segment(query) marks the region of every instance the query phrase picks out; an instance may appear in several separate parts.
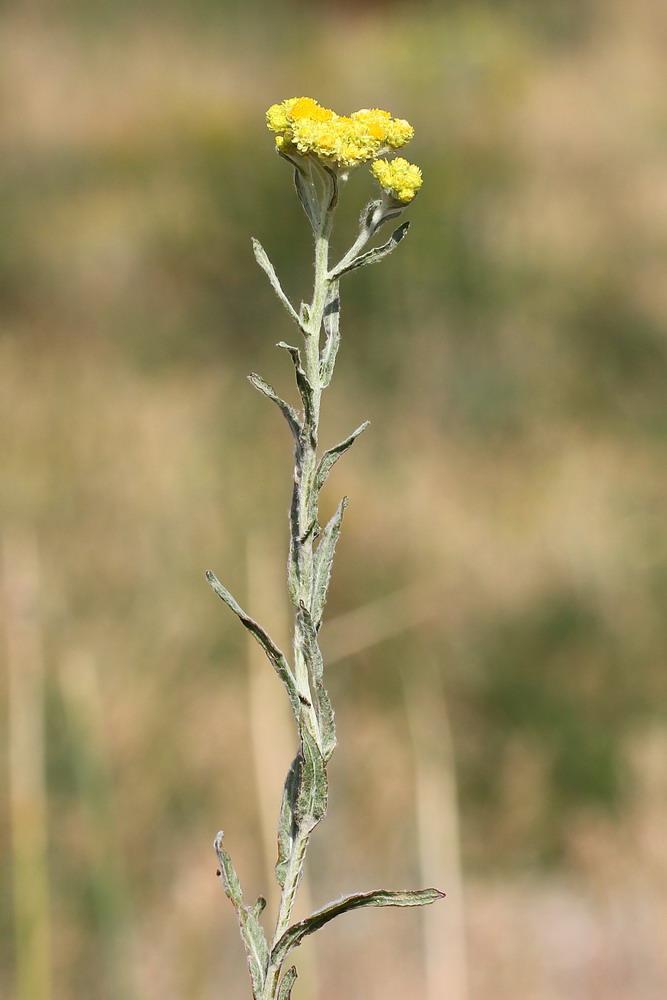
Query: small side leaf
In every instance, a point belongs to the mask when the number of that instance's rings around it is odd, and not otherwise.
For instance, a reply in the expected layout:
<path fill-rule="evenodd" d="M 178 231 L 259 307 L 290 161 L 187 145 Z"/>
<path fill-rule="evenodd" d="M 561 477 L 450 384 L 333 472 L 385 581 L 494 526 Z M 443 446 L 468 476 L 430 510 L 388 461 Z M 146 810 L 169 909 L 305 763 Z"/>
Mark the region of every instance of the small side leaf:
<path fill-rule="evenodd" d="M 217 834 L 214 844 L 220 866 L 224 890 L 236 910 L 252 983 L 253 995 L 256 999 L 260 997 L 264 984 L 269 957 L 269 950 L 266 938 L 258 919 L 265 905 L 265 901 L 261 896 L 253 907 L 244 906 L 240 883 L 229 855 L 222 845 L 223 832 Z"/>
<path fill-rule="evenodd" d="M 296 807 L 296 821 L 301 832 L 307 833 L 313 830 L 326 813 L 328 794 L 328 784 L 324 760 L 316 741 L 304 724 L 301 728 L 301 747 L 300 752 L 302 760 L 299 778 L 299 786 Z"/>
<path fill-rule="evenodd" d="M 330 904 L 288 928 L 276 944 L 271 954 L 272 965 L 283 961 L 285 956 L 290 949 L 301 943 L 304 937 L 317 930 L 340 914 L 356 909 L 369 906 L 417 906 L 430 904 L 444 897 L 444 893 L 436 889 L 426 889 L 413 891 L 380 890 L 350 895 Z"/>
<path fill-rule="evenodd" d="M 324 667 L 322 655 L 318 644 L 316 627 L 312 617 L 307 608 L 302 603 L 297 613 L 301 632 L 304 639 L 304 653 L 310 676 L 315 692 L 315 709 L 319 732 L 318 742 L 325 764 L 330 759 L 336 746 L 336 739 L 334 714 L 330 699 L 323 683 L 323 675 Z"/>
<path fill-rule="evenodd" d="M 278 406 L 285 417 L 294 436 L 298 440 L 301 430 L 298 414 L 293 407 L 280 397 L 275 391 L 271 385 L 255 373 L 251 373 L 248 377 L 249 382 L 259 391 L 271 400 Z"/>
<path fill-rule="evenodd" d="M 333 466 L 338 460 L 351 446 L 357 438 L 369 425 L 371 421 L 364 421 L 361 425 L 354 430 L 347 438 L 324 453 L 319 463 L 316 474 L 315 483 L 316 489 L 320 490 L 324 484 L 329 472 Z"/>
<path fill-rule="evenodd" d="M 252 238 L 252 242 L 255 259 L 267 276 L 272 287 L 278 298 L 295 323 L 300 326 L 299 316 L 289 301 L 283 290 L 274 268 L 263 247 L 257 239 Z"/>
<path fill-rule="evenodd" d="M 262 647 L 286 688 L 294 714 L 298 722 L 301 716 L 301 707 L 295 680 L 285 657 L 266 631 L 240 607 L 233 597 L 219 581 L 212 572 L 206 571 L 206 578 L 214 591 L 233 612 L 237 615 L 241 622 L 255 638 Z"/>
<path fill-rule="evenodd" d="M 301 778 L 302 757 L 299 753 L 292 762 L 285 781 L 281 803 L 278 828 L 278 856 L 275 868 L 275 873 L 279 886 L 284 887 L 287 867 L 291 853 L 293 843 L 297 832 L 296 811 Z"/>
<path fill-rule="evenodd" d="M 314 231 L 319 226 L 319 216 L 320 212 L 317 194 L 311 179 L 300 168 L 295 166 L 294 179 L 295 190 Z"/>
<path fill-rule="evenodd" d="M 291 966 L 284 974 L 282 978 L 278 992 L 278 996 L 277 1000 L 290 1000 L 292 987 L 297 977 L 297 971 L 295 966 Z"/>
<path fill-rule="evenodd" d="M 339 284 L 338 280 L 334 280 L 329 283 L 323 314 L 323 323 L 326 340 L 321 356 L 320 369 L 320 378 L 323 389 L 330 384 L 340 343 L 340 305 Z"/>
<path fill-rule="evenodd" d="M 374 248 L 358 256 L 340 270 L 336 270 L 332 276 L 338 278 L 342 275 L 365 265 L 378 262 L 392 252 L 405 236 L 410 226 L 410 221 L 404 223 L 395 231 L 387 242 L 378 248 Z"/>
<path fill-rule="evenodd" d="M 306 424 L 313 424 L 314 420 L 313 401 L 313 389 L 302 366 L 300 352 L 297 348 L 281 341 L 276 346 L 287 351 L 290 354 L 295 370 L 297 385 L 303 404 Z"/>
<path fill-rule="evenodd" d="M 336 544 L 340 533 L 343 516 L 348 503 L 348 497 L 343 497 L 336 511 L 325 527 L 316 549 L 310 611 L 315 629 L 318 629 L 321 621 L 329 584 Z"/>

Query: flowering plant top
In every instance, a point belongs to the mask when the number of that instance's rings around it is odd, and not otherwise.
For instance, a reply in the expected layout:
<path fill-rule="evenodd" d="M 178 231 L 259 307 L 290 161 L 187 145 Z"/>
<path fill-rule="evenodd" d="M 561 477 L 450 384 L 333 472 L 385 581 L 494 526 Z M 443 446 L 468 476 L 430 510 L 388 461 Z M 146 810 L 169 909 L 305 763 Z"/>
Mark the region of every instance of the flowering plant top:
<path fill-rule="evenodd" d="M 341 116 L 308 97 L 288 99 L 269 108 L 266 115 L 268 128 L 276 134 L 276 147 L 279 153 L 290 158 L 300 157 L 313 159 L 343 175 L 350 169 L 404 146 L 413 138 L 414 130 L 407 120 L 392 117 L 388 111 L 377 109 L 362 109 L 347 116 Z M 384 171 L 379 173 L 374 163 L 373 172 L 387 193 L 404 203 L 412 200 L 422 184 L 421 170 L 403 159 L 388 162 Z M 399 177 L 391 163 L 401 164 Z"/>

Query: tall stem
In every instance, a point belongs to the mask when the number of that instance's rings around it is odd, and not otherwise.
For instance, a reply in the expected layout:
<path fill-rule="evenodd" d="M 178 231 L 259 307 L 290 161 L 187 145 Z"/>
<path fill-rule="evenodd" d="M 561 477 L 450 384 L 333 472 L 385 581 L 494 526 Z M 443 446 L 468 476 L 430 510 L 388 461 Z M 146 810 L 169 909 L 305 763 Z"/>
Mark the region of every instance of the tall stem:
<path fill-rule="evenodd" d="M 294 645 L 295 680 L 311 730 L 321 738 L 311 687 L 313 667 L 309 660 L 304 610 L 311 611 L 314 571 L 314 542 L 319 532 L 318 517 L 318 490 L 316 480 L 320 405 L 323 386 L 320 371 L 320 342 L 328 285 L 329 242 L 333 223 L 334 210 L 331 206 L 331 192 L 327 183 L 322 199 L 319 224 L 315 232 L 315 258 L 313 295 L 304 332 L 303 368 L 312 393 L 310 405 L 304 409 L 303 431 L 296 453 L 293 500 L 296 516 L 290 519 L 292 553 L 297 569 L 297 585 L 292 596 L 295 606 Z M 300 825 L 296 831 L 287 865 L 272 945 L 272 949 L 290 925 L 296 896 L 313 827 Z M 262 1000 L 272 1000 L 276 997 L 281 967 L 269 961 Z"/>

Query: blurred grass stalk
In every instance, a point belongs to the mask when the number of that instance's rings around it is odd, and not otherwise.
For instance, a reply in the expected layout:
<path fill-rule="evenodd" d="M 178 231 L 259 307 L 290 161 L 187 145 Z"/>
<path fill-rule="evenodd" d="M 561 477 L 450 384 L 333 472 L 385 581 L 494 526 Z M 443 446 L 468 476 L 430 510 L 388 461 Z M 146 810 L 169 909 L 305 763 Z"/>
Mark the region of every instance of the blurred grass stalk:
<path fill-rule="evenodd" d="M 14 909 L 16 1000 L 52 1000 L 52 960 L 48 844 L 48 818 L 44 744 L 45 706 L 45 685 L 40 618 L 40 571 L 37 539 L 30 529 L 14 526 L 5 529 L 2 540 L 2 564 L 8 680 L 9 795 Z"/>
<path fill-rule="evenodd" d="M 105 738 L 106 722 L 97 664 L 94 658 L 85 651 L 72 651 L 61 663 L 59 674 L 60 689 L 69 731 L 70 752 L 78 791 L 78 799 L 87 853 L 89 888 L 108 994 L 114 1000 L 135 1000 L 130 969 L 134 968 L 130 947 L 131 929 L 130 902 L 121 854 L 115 813 L 113 787 Z"/>

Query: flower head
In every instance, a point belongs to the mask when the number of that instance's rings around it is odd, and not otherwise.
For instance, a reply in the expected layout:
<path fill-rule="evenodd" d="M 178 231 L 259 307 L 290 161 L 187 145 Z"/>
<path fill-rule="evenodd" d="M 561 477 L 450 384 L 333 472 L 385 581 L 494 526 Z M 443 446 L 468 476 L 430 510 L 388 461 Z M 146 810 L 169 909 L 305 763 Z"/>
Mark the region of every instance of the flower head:
<path fill-rule="evenodd" d="M 423 184 L 421 169 L 400 156 L 391 160 L 380 159 L 375 161 L 370 169 L 383 188 L 389 195 L 399 201 L 406 203 L 411 202 Z"/>
<path fill-rule="evenodd" d="M 295 152 L 306 157 L 314 157 L 335 168 L 347 169 L 368 161 L 389 150 L 401 147 L 413 137 L 413 130 L 407 121 L 392 118 L 389 112 L 378 109 L 363 109 L 348 116 L 341 116 L 308 97 L 289 98 L 267 110 L 267 127 L 276 134 L 276 146 L 280 152 Z"/>

